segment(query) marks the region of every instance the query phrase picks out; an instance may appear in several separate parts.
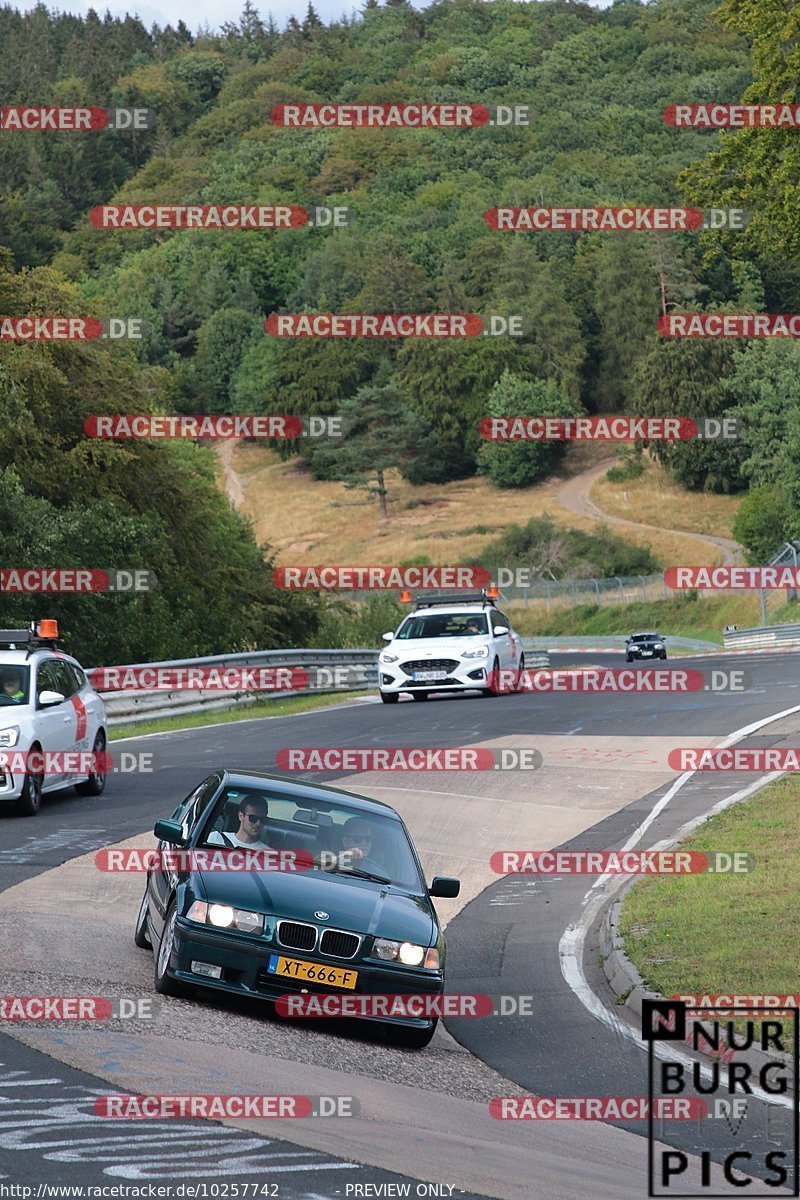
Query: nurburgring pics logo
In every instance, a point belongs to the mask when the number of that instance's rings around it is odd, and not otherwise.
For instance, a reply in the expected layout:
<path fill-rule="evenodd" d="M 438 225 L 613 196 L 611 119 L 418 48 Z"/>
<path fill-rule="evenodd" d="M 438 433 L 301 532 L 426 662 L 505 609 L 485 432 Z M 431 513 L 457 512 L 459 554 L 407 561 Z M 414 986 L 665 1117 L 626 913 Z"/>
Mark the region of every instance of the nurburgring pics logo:
<path fill-rule="evenodd" d="M 306 104 L 284 103 L 273 106 L 270 114 L 272 123 L 283 128 L 371 128 L 450 129 L 492 126 L 529 126 L 531 117 L 530 106 L 526 104 L 485 106 L 481 104 L 461 103 L 440 104 L 413 102 L 389 103 L 329 103 Z"/>
<path fill-rule="evenodd" d="M 680 128 L 794 127 L 800 126 L 800 105 L 788 104 L 764 104 L 752 105 L 707 102 L 698 104 L 672 104 L 663 109 L 664 124 Z"/>
<path fill-rule="evenodd" d="M 274 568 L 271 580 L 276 587 L 287 590 L 341 590 L 345 591 L 376 590 L 480 589 L 490 585 L 490 571 L 480 567 L 426 566 L 332 566 L 287 566 Z"/>
<path fill-rule="evenodd" d="M 343 418 L 334 416 L 254 415 L 118 414 L 88 416 L 83 423 L 86 437 L 110 439 L 246 439 L 291 439 L 305 437 L 344 437 Z"/>
<path fill-rule="evenodd" d="M 108 570 L 69 568 L 0 568 L 0 593 L 56 593 L 60 594 L 81 593 L 141 593 L 151 590 L 158 585 L 154 573 L 145 569 L 112 569 Z"/>
<path fill-rule="evenodd" d="M 145 108 L 56 107 L 46 106 L 5 106 L 0 109 L 0 131 L 11 132 L 94 132 L 104 129 L 119 131 L 139 131 L 151 128 L 155 125 L 155 111 Z"/>
<path fill-rule="evenodd" d="M 800 337 L 800 313 L 781 314 L 719 313 L 696 312 L 692 313 L 672 313 L 658 317 L 657 328 L 660 336 L 679 338 L 729 338 Z"/>
<path fill-rule="evenodd" d="M 296 771 L 454 771 L 538 770 L 543 762 L 541 753 L 533 748 L 510 748 L 493 749 L 474 747 L 438 748 L 424 747 L 396 748 L 353 747 L 294 747 L 279 749 L 276 755 L 276 765 L 279 770 Z"/>
<path fill-rule="evenodd" d="M 291 314 L 271 314 L 265 321 L 266 333 L 274 337 L 295 338 L 315 337 L 328 338 L 470 338 L 482 336 L 523 336 L 525 331 L 523 315 L 481 317 L 476 314 L 427 313 L 423 314 L 405 313 L 371 314 L 295 313 Z"/>
<path fill-rule="evenodd" d="M 500 875 L 520 874 L 591 875 L 618 874 L 624 875 L 657 874 L 692 875 L 697 874 L 741 874 L 749 872 L 754 866 L 754 857 L 743 852 L 709 852 L 670 850 L 502 850 L 491 854 L 490 863 L 491 870 Z"/>
<path fill-rule="evenodd" d="M 581 207 L 560 206 L 556 207 L 497 207 L 487 210 L 483 218 L 490 229 L 507 232 L 563 231 L 568 232 L 639 232 L 692 231 L 700 229 L 744 229 L 746 222 L 745 210 L 733 209 L 708 209 L 673 207 Z"/>
<path fill-rule="evenodd" d="M 648 1196 L 696 1197 L 721 1195 L 719 1181 L 712 1177 L 712 1164 L 718 1164 L 730 1188 L 746 1188 L 750 1197 L 767 1197 L 787 1182 L 791 1165 L 796 1175 L 798 1162 L 798 1120 L 793 1121 L 793 1147 L 777 1150 L 760 1138 L 742 1138 L 739 1128 L 746 1112 L 746 1101 L 756 1087 L 772 1096 L 789 1099 L 794 1113 L 798 1112 L 798 1065 L 797 1008 L 788 1020 L 771 1016 L 763 1021 L 745 1007 L 734 1010 L 724 1024 L 713 1010 L 706 1019 L 693 1021 L 688 1037 L 686 1005 L 676 999 L 642 1000 L 642 1039 L 647 1043 L 650 1101 L 658 1094 L 693 1101 L 691 1090 L 713 1098 L 713 1111 L 725 1117 L 732 1139 L 727 1147 L 716 1138 L 712 1148 L 691 1147 L 700 1162 L 699 1183 L 695 1174 L 692 1186 L 698 1190 L 684 1190 L 690 1183 L 683 1178 L 692 1165 L 687 1152 L 664 1145 L 663 1139 L 656 1138 L 651 1119 L 648 1130 Z M 733 1047 L 738 1051 L 752 1050 L 755 1061 L 722 1057 L 706 1069 L 696 1057 L 689 1060 L 681 1049 L 671 1055 L 671 1043 L 685 1042 L 695 1053 L 718 1054 L 722 1046 Z M 745 1032 L 737 1034 L 734 1016 L 745 1023 Z M 728 1122 L 728 1114 L 735 1109 L 736 1123 Z M 752 1191 L 753 1184 L 766 1185 L 766 1190 Z M 716 1121 L 715 1133 L 723 1129 Z"/>
<path fill-rule="evenodd" d="M 723 566 L 709 567 L 675 566 L 666 568 L 663 576 L 665 585 L 674 590 L 688 589 L 731 590 L 800 589 L 800 567 L 786 566 Z"/>
<path fill-rule="evenodd" d="M 622 442 L 733 439 L 739 436 L 740 422 L 734 419 L 705 418 L 698 421 L 683 417 L 624 417 L 620 416 L 568 417 L 505 416 L 484 418 L 479 422 L 478 431 L 481 439 L 493 441 L 614 441 Z"/>

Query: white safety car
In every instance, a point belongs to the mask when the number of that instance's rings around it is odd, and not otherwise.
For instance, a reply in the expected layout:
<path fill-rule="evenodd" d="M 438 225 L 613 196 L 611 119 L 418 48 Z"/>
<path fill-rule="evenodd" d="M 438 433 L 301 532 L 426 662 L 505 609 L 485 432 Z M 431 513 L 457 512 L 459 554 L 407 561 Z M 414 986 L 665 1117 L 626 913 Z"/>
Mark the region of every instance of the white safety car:
<path fill-rule="evenodd" d="M 106 753 L 106 708 L 78 662 L 64 652 L 55 620 L 42 620 L 27 629 L 0 629 L 0 808 L 13 806 L 22 815 L 37 815 L 44 795 L 73 785 L 80 794 L 99 795 L 105 788 L 105 771 L 74 771 L 70 768 L 96 765 L 86 759 L 75 761 L 74 752 Z"/>
<path fill-rule="evenodd" d="M 524 670 L 524 655 L 521 637 L 512 629 L 510 619 L 496 607 L 497 588 L 484 591 L 429 594 L 417 600 L 415 610 L 407 616 L 395 632 L 386 632 L 382 638 L 388 643 L 377 659 L 380 695 L 383 703 L 396 703 L 401 693 L 410 693 L 417 702 L 427 700 L 431 692 L 479 690 L 486 697 L 514 689 L 515 672 Z M 404 592 L 403 600 L 411 598 Z"/>

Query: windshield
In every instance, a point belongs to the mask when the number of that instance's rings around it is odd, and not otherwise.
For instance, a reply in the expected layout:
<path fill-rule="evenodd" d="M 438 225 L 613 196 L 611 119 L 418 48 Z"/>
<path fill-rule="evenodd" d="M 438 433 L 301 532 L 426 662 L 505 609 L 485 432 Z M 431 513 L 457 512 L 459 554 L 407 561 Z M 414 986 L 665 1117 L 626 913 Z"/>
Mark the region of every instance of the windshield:
<path fill-rule="evenodd" d="M 488 631 L 486 616 L 482 613 L 466 613 L 447 613 L 409 616 L 396 634 L 399 640 L 463 637 L 486 635 Z"/>
<path fill-rule="evenodd" d="M 289 798 L 258 788 L 244 790 L 228 786 L 222 793 L 206 826 L 201 845 L 264 848 L 305 851 L 314 857 L 313 869 L 389 883 L 420 893 L 425 890 L 406 832 L 399 821 L 371 813 L 365 813 L 337 802 Z"/>
<path fill-rule="evenodd" d="M 28 665 L 14 664 L 0 661 L 0 706 L 22 706 L 29 704 L 30 669 Z"/>
<path fill-rule="evenodd" d="M 632 642 L 647 642 L 656 640 L 660 640 L 660 635 L 656 633 L 643 633 L 645 634 L 633 635 L 631 639 Z"/>

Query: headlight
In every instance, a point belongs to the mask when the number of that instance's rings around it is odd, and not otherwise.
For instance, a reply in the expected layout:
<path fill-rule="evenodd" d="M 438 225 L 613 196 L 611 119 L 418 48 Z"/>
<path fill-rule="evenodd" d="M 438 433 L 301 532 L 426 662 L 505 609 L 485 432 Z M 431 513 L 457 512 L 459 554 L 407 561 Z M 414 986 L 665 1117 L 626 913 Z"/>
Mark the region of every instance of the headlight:
<path fill-rule="evenodd" d="M 657 649 L 663 649 L 663 643 L 659 642 L 655 642 L 657 643 L 654 643 L 654 648 Z"/>
<path fill-rule="evenodd" d="M 13 747 L 17 745 L 19 738 L 20 728 L 11 726 L 0 731 L 0 747 L 7 748 Z"/>
<path fill-rule="evenodd" d="M 379 662 L 386 664 L 396 662 L 399 660 L 399 656 L 392 654 L 388 652 L 382 652 L 379 656 Z"/>
<path fill-rule="evenodd" d="M 489 646 L 484 645 L 474 650 L 463 651 L 461 656 L 470 659 L 487 658 L 489 655 Z"/>
<path fill-rule="evenodd" d="M 247 910 L 240 910 L 227 905 L 211 904 L 196 900 L 191 906 L 187 914 L 189 920 L 210 924 L 220 928 L 234 928 L 240 932 L 262 934 L 264 927 L 264 919 L 263 915 Z"/>
<path fill-rule="evenodd" d="M 373 952 L 376 957 L 386 961 L 396 961 L 409 966 L 421 966 L 426 956 L 426 948 L 412 943 L 395 941 L 381 938 L 375 938 Z"/>

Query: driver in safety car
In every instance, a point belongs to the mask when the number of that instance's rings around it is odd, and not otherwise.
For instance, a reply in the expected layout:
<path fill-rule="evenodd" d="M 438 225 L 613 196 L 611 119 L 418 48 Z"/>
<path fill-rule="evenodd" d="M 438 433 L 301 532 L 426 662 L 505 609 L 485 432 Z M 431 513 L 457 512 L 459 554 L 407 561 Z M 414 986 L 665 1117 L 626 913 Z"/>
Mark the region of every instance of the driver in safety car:
<path fill-rule="evenodd" d="M 20 703 L 24 701 L 25 694 L 21 687 L 22 681 L 19 672 L 15 669 L 10 667 L 3 670 L 0 674 L 0 685 L 3 695 L 14 703 Z"/>
<path fill-rule="evenodd" d="M 265 797 L 260 795 L 244 796 L 238 810 L 239 828 L 234 832 L 212 831 L 208 837 L 208 844 L 245 848 L 255 845 L 263 846 L 262 834 L 268 815 L 268 803 Z"/>

